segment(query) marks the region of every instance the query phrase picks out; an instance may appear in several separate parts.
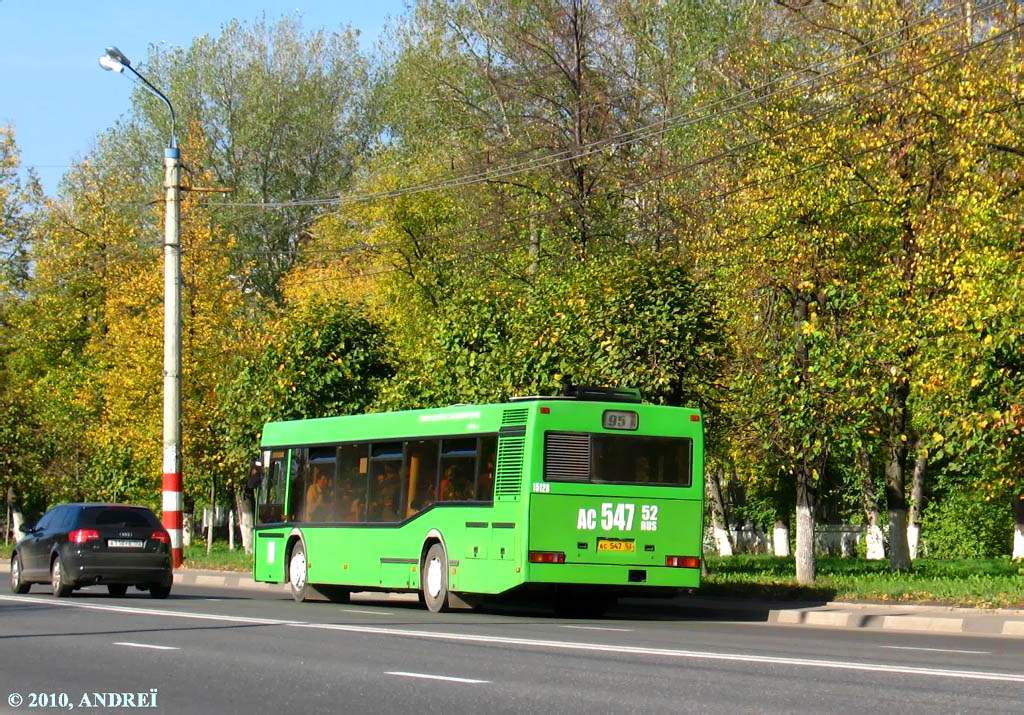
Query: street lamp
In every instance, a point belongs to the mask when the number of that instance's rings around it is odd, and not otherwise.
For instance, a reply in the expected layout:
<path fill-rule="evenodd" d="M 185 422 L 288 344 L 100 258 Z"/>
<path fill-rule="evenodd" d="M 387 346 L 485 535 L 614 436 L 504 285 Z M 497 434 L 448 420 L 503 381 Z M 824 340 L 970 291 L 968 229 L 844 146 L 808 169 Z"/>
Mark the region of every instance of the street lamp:
<path fill-rule="evenodd" d="M 181 322 L 180 300 L 181 292 L 180 241 L 180 154 L 177 143 L 174 109 L 169 99 L 133 67 L 129 59 L 115 47 L 108 47 L 98 62 L 103 69 L 120 73 L 127 69 L 150 91 L 164 101 L 171 114 L 171 134 L 164 154 L 165 226 L 164 259 L 164 345 L 162 522 L 170 536 L 174 568 L 182 565 L 182 483 L 181 460 Z"/>

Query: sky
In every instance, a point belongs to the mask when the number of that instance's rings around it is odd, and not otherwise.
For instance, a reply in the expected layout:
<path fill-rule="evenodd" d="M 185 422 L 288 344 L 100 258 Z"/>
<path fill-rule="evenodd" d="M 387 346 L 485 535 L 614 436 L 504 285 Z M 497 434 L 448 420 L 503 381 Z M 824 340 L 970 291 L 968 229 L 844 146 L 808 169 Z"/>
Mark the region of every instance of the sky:
<path fill-rule="evenodd" d="M 144 61 L 150 45 L 189 46 L 193 38 L 205 34 L 217 36 L 222 26 L 232 18 L 247 22 L 265 15 L 268 21 L 298 13 L 306 30 L 321 28 L 335 30 L 347 25 L 360 31 L 364 49 L 370 50 L 389 18 L 403 14 L 404 0 L 330 0 L 278 2 L 271 0 L 214 0 L 210 2 L 90 2 L 83 0 L 0 0 L 0 126 L 13 125 L 23 168 L 34 167 L 48 195 L 54 196 L 60 179 L 74 161 L 90 152 L 97 136 L 129 112 L 133 82 L 124 75 L 103 71 L 97 60 L 111 44 L 119 48 L 145 75 Z"/>

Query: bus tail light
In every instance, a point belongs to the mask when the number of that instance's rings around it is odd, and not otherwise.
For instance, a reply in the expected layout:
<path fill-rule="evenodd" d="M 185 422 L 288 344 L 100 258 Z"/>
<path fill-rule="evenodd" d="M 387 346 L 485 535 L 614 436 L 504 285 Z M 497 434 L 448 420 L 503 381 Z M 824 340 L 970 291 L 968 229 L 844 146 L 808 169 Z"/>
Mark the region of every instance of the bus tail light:
<path fill-rule="evenodd" d="M 92 540 L 98 540 L 100 536 L 98 531 L 93 529 L 77 529 L 68 533 L 68 539 L 71 543 L 82 544 Z"/>
<path fill-rule="evenodd" d="M 564 552 L 543 551 L 529 551 L 529 563 L 565 564 L 565 556 Z"/>
<path fill-rule="evenodd" d="M 669 567 L 688 568 L 700 568 L 700 558 L 691 556 L 675 556 L 671 555 L 666 557 L 665 565 Z"/>

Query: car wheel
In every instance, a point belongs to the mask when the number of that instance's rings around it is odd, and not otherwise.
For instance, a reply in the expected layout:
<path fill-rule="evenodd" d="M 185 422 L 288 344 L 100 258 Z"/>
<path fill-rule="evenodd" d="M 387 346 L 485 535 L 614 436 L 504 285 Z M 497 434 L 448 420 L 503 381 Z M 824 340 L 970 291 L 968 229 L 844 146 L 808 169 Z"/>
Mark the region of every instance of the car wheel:
<path fill-rule="evenodd" d="M 24 581 L 22 570 L 21 559 L 20 554 L 16 554 L 11 561 L 10 578 L 11 592 L 18 594 L 23 594 L 28 593 L 31 587 L 30 583 Z"/>
<path fill-rule="evenodd" d="M 124 584 L 108 584 L 107 588 L 109 595 L 116 597 L 120 597 L 125 595 L 127 591 L 128 586 Z"/>
<path fill-rule="evenodd" d="M 449 609 L 448 588 L 448 564 L 444 549 L 439 543 L 435 543 L 429 549 L 421 569 L 421 590 L 425 604 L 429 611 L 436 613 L 445 611 Z"/>
<path fill-rule="evenodd" d="M 309 589 L 307 567 L 307 561 L 302 542 L 300 541 L 295 543 L 290 556 L 288 564 L 288 578 L 293 598 L 299 603 L 307 599 Z"/>
<path fill-rule="evenodd" d="M 151 598 L 156 599 L 166 599 L 169 595 L 171 591 L 171 586 L 169 585 L 152 584 L 149 588 Z"/>
<path fill-rule="evenodd" d="M 62 566 L 61 560 L 58 556 L 54 558 L 51 570 L 51 580 L 54 596 L 59 597 L 66 597 L 70 595 L 73 589 L 67 582 L 66 575 Z"/>

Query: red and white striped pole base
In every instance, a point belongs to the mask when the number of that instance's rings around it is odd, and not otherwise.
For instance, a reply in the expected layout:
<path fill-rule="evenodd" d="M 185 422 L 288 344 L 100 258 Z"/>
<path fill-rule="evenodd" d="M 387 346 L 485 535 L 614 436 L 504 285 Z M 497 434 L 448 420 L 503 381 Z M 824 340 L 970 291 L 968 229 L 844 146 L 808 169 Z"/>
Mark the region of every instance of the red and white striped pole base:
<path fill-rule="evenodd" d="M 170 537 L 173 568 L 178 568 L 183 564 L 182 549 L 182 473 L 163 473 L 162 496 L 162 522 Z"/>

